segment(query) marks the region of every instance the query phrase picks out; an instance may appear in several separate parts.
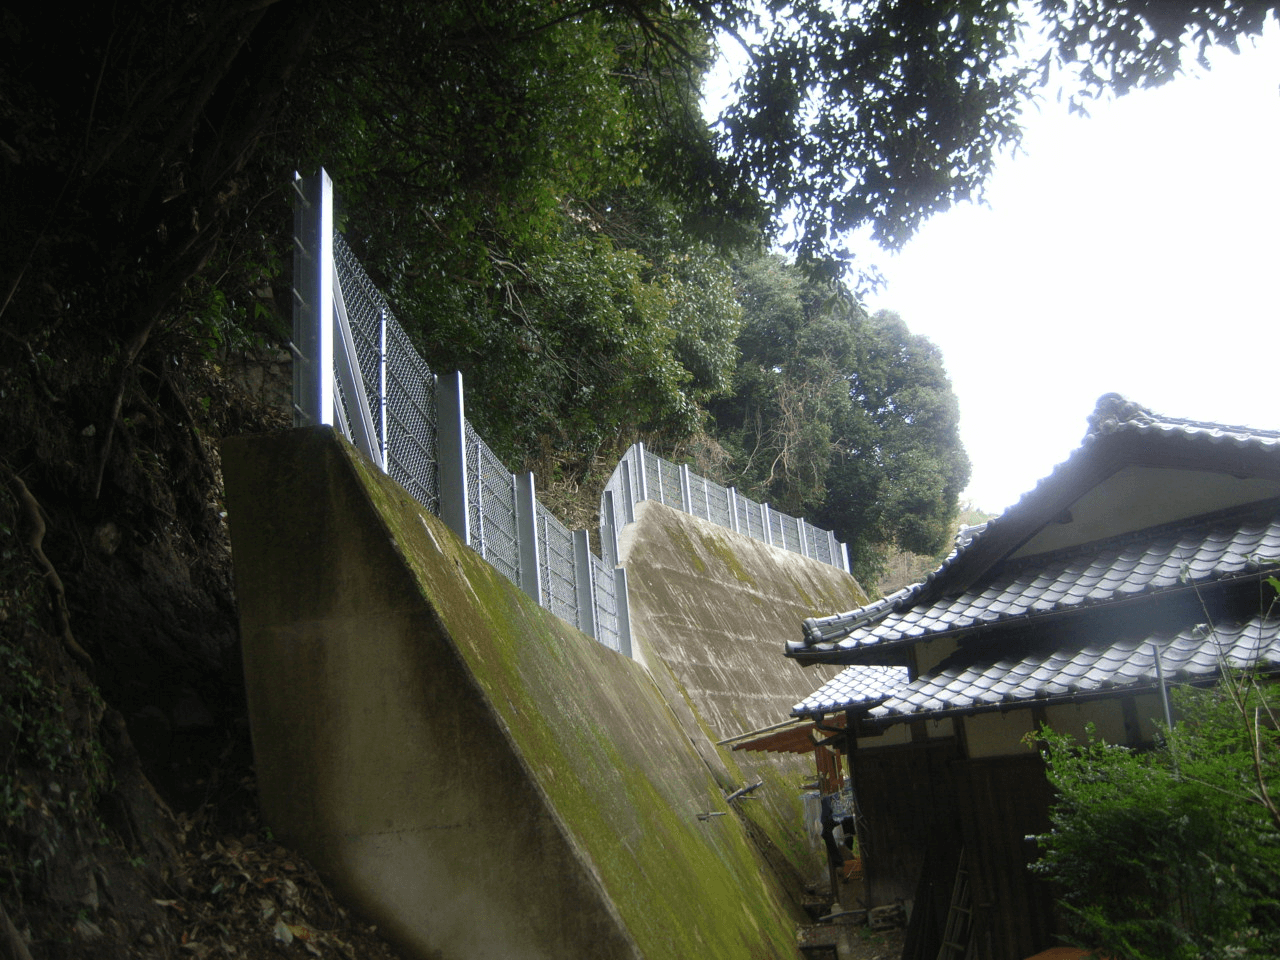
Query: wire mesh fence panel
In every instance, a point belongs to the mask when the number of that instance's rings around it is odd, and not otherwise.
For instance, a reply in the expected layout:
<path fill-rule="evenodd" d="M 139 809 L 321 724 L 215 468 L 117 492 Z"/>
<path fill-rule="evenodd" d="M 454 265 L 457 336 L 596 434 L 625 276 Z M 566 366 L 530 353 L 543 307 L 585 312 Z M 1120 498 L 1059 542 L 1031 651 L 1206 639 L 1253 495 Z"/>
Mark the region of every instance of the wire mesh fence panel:
<path fill-rule="evenodd" d="M 334 388 L 335 408 L 342 421 L 337 424 L 347 438 L 351 437 L 353 428 L 352 419 L 352 402 L 347 396 L 341 383 L 335 381 Z"/>
<path fill-rule="evenodd" d="M 663 502 L 667 505 L 677 509 L 683 509 L 685 505 L 682 498 L 679 466 L 657 457 L 658 463 L 660 480 L 663 493 Z"/>
<path fill-rule="evenodd" d="M 589 555 L 593 570 L 593 585 L 595 608 L 596 637 L 599 642 L 616 651 L 621 651 L 621 644 L 618 623 L 618 612 L 615 579 L 611 565 L 593 555 Z"/>
<path fill-rule="evenodd" d="M 469 423 L 463 420 L 463 464 L 466 492 L 468 546 L 483 557 L 484 532 L 483 503 L 480 487 L 481 452 L 482 442 Z"/>
<path fill-rule="evenodd" d="M 768 514 L 768 519 L 770 530 L 770 539 L 773 546 L 785 549 L 790 549 L 787 539 L 784 522 L 786 516 L 771 509 Z"/>
<path fill-rule="evenodd" d="M 689 474 L 689 490 L 691 503 L 687 505 L 687 511 L 698 518 L 710 520 L 707 498 L 707 481 L 699 475 Z"/>
<path fill-rule="evenodd" d="M 439 514 L 437 461 L 435 443 L 437 419 L 433 371 L 419 355 L 379 291 L 339 233 L 334 236 L 334 257 L 365 392 L 376 431 L 385 446 L 387 472 L 432 513 Z"/>
<path fill-rule="evenodd" d="M 730 529 L 733 525 L 730 504 L 730 490 L 712 481 L 704 481 L 706 496 L 707 517 L 710 521 Z"/>
<path fill-rule="evenodd" d="M 656 500 L 664 503 L 668 502 L 666 497 L 662 479 L 662 459 L 646 451 L 645 451 L 642 465 L 649 499 Z"/>
<path fill-rule="evenodd" d="M 830 564 L 827 532 L 806 524 L 804 531 L 806 546 L 806 554 L 812 558 Z"/>
<path fill-rule="evenodd" d="M 383 344 L 383 320 L 391 314 L 386 300 L 369 277 L 341 234 L 335 233 L 333 244 L 334 261 L 357 357 L 357 363 L 364 386 L 365 399 L 373 416 L 375 430 L 379 436 L 385 436 L 380 399 Z"/>
<path fill-rule="evenodd" d="M 740 529 L 750 536 L 763 541 L 768 541 L 761 516 L 761 505 L 752 499 L 739 494 L 737 502 Z"/>
<path fill-rule="evenodd" d="M 467 422 L 466 429 L 467 464 L 472 548 L 514 584 L 520 586 L 519 554 L 513 477 L 502 462 Z"/>
<path fill-rule="evenodd" d="M 536 507 L 536 525 L 538 534 L 542 597 L 541 605 L 574 626 L 581 627 L 577 605 L 575 552 L 572 534 L 539 502 Z"/>
<path fill-rule="evenodd" d="M 417 353 L 405 332 L 390 315 L 387 322 L 387 353 L 385 405 L 387 428 L 387 472 L 433 513 L 439 515 L 438 462 L 436 444 L 437 410 L 434 374 Z"/>
<path fill-rule="evenodd" d="M 620 526 L 624 523 L 626 514 L 625 509 L 621 467 L 621 462 L 606 484 L 601 494 L 599 509 L 599 514 L 603 521 L 606 515 L 606 505 L 607 495 L 612 494 L 616 522 Z"/>
<path fill-rule="evenodd" d="M 786 549 L 798 553 L 804 553 L 804 546 L 802 542 L 801 520 L 783 513 L 782 518 L 786 541 Z"/>
<path fill-rule="evenodd" d="M 810 555 L 830 565 L 840 565 L 833 552 L 833 538 L 828 531 L 817 528 L 809 528 L 813 545 Z"/>

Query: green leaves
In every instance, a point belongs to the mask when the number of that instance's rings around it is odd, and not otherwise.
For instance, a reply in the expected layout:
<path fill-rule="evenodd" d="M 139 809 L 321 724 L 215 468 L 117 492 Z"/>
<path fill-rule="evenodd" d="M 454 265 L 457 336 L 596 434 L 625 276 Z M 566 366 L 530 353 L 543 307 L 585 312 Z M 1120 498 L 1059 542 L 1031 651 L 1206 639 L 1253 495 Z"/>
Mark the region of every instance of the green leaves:
<path fill-rule="evenodd" d="M 874 583 L 889 543 L 920 553 L 936 553 L 947 544 L 961 489 L 967 481 L 969 465 L 958 437 L 958 408 L 937 347 L 924 338 L 912 335 L 898 316 L 888 313 L 867 316 L 843 287 L 818 283 L 777 257 L 764 257 L 739 264 L 739 291 L 745 317 L 738 344 L 742 354 L 732 397 L 711 402 L 719 441 L 733 455 L 734 480 L 752 496 L 831 528 L 849 545 L 856 576 Z"/>
<path fill-rule="evenodd" d="M 1280 742 L 1274 729 L 1255 724 L 1249 701 L 1257 704 L 1262 691 L 1245 681 L 1252 692 L 1241 702 L 1230 689 L 1241 678 L 1230 678 L 1213 690 L 1182 689 L 1174 692 L 1183 718 L 1156 749 L 1139 752 L 1101 742 L 1091 731 L 1084 745 L 1046 729 L 1048 775 L 1059 795 L 1051 814 L 1052 831 L 1037 838 L 1045 854 L 1036 867 L 1057 881 L 1075 936 L 1081 945 L 1132 960 L 1273 955 L 1280 944 L 1280 838 L 1258 800 L 1252 742 L 1261 736 L 1265 781 L 1280 788 Z"/>
<path fill-rule="evenodd" d="M 1023 98 L 1027 70 L 1011 58 L 1021 25 L 1015 6 L 994 0 L 951 3 L 887 0 L 833 9 L 819 0 L 800 0 L 789 5 L 785 15 L 762 24 L 763 36 L 733 103 L 721 119 L 724 143 L 778 210 L 795 209 L 800 235 L 795 249 L 801 259 L 819 258 L 839 250 L 843 232 L 869 224 L 878 243 L 899 248 L 927 216 L 958 201 L 977 197 L 999 151 L 1018 140 L 1017 110 Z"/>

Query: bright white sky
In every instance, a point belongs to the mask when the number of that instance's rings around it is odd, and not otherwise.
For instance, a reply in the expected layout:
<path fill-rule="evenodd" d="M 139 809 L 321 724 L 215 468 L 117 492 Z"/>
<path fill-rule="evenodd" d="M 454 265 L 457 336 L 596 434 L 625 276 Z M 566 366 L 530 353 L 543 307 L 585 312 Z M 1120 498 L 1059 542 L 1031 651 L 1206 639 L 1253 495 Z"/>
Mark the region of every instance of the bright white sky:
<path fill-rule="evenodd" d="M 867 305 L 897 310 L 912 330 L 940 346 L 961 407 L 961 433 L 974 468 L 965 499 L 992 513 L 1008 507 L 1079 445 L 1098 396 L 1113 391 L 1166 415 L 1280 429 L 1280 321 L 1280 30 L 1273 19 L 1264 38 L 1237 57 L 1224 50 L 1212 58 L 1212 71 L 1091 107 L 1091 118 L 1072 117 L 1055 102 L 1029 114 L 1021 154 L 1002 161 L 988 187 L 986 207 L 965 205 L 931 219 L 898 256 L 871 252 L 889 282 Z"/>

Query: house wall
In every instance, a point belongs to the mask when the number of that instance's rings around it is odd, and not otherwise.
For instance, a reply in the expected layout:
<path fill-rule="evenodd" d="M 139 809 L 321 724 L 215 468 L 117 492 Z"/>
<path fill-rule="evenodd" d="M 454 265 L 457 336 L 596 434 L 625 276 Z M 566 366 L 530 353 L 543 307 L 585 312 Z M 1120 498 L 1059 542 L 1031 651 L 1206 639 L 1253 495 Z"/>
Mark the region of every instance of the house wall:
<path fill-rule="evenodd" d="M 1089 542 L 1181 519 L 1280 496 L 1280 483 L 1271 479 L 1235 476 L 1220 469 L 1200 470 L 1178 468 L 1128 465 L 1089 490 L 1071 505 L 1066 522 L 1048 524 L 1011 557 L 1018 558 Z"/>
<path fill-rule="evenodd" d="M 919 843 L 955 825 L 957 840 L 963 844 L 973 892 L 974 947 L 980 960 L 1020 960 L 1054 945 L 1062 927 L 1052 903 L 1056 896 L 1051 885 L 1028 868 L 1039 858 L 1038 846 L 1029 838 L 1048 831 L 1052 789 L 1045 775 L 1042 758 L 1024 739 L 1043 723 L 1083 741 L 1088 722 L 1107 743 L 1133 745 L 1152 740 L 1161 708 L 1157 694 L 975 714 L 958 721 L 966 758 L 950 764 L 945 772 L 913 755 L 901 752 L 895 763 L 915 766 L 895 772 L 901 783 L 951 801 L 949 812 L 915 812 L 933 821 L 916 823 L 910 830 L 891 832 L 892 841 Z M 919 891 L 931 890 L 933 915 L 917 925 L 927 938 L 930 924 L 936 932 L 946 920 L 936 892 L 945 879 L 945 865 L 922 858 L 917 865 L 896 852 L 884 851 L 886 874 L 912 867 L 919 870 Z M 890 781 L 869 778 L 860 799 L 869 810 L 891 810 L 902 801 Z M 909 878 L 892 874 L 882 887 L 900 897 Z M 919 778 L 927 774 L 935 779 L 925 787 Z M 881 763 L 888 770 L 887 756 Z"/>
<path fill-rule="evenodd" d="M 972 760 L 957 765 L 952 782 L 967 864 L 970 871 L 976 956 L 981 960 L 1022 960 L 1057 944 L 1058 923 L 1053 908 L 1053 891 L 1049 884 L 1027 868 L 1038 856 L 1036 844 L 1027 838 L 1047 831 L 1051 791 L 1039 756 L 1029 752 L 1023 756 Z"/>
<path fill-rule="evenodd" d="M 920 739 L 921 733 L 929 739 L 953 739 L 956 734 L 954 722 L 949 718 L 936 721 L 925 721 L 920 727 L 913 729 L 913 725 L 906 723 L 897 723 L 890 726 L 881 728 L 873 735 L 862 735 L 857 738 L 857 750 L 869 750 L 909 744 Z"/>
<path fill-rule="evenodd" d="M 1054 731 L 1067 734 L 1082 743 L 1088 740 L 1088 726 L 1092 723 L 1095 735 L 1108 743 L 1126 745 L 1131 742 L 1126 726 L 1123 708 L 1120 699 L 1105 699 L 1076 704 L 1067 704 L 1049 707 L 1045 712 L 1045 723 Z"/>
<path fill-rule="evenodd" d="M 880 904 L 911 900 L 912 918 L 907 947 L 911 956 L 934 957 L 946 922 L 961 852 L 969 874 L 976 960 L 1021 960 L 1054 945 L 1058 927 L 1051 888 L 1027 868 L 1038 856 L 1034 842 L 1026 837 L 1047 831 L 1051 792 L 1039 756 L 1024 746 L 1020 756 L 967 760 L 961 757 L 959 740 L 933 740 L 856 752 L 852 762 L 861 818 L 858 826 L 869 902 Z"/>
<path fill-rule="evenodd" d="M 914 676 L 919 676 L 930 670 L 957 649 L 958 645 L 955 639 L 948 636 L 925 640 L 915 644 L 912 648 L 912 655 L 915 659 L 915 669 Z"/>
<path fill-rule="evenodd" d="M 848 759 L 859 807 L 858 840 L 863 859 L 866 894 L 870 905 L 881 905 L 915 898 L 922 873 L 932 873 L 957 843 L 958 835 L 951 770 L 960 757 L 959 743 L 953 738 L 858 750 Z"/>
<path fill-rule="evenodd" d="M 1014 710 L 973 715 L 965 718 L 963 722 L 968 756 L 972 759 L 1011 755 L 1025 755 L 1029 749 L 1023 741 L 1024 737 L 1034 732 L 1036 728 L 1032 711 L 1028 709 Z"/>
<path fill-rule="evenodd" d="M 1136 696 L 1091 700 L 1080 703 L 1053 705 L 1038 711 L 1029 707 L 971 715 L 962 719 L 967 758 L 978 759 L 1006 756 L 1023 756 L 1029 751 L 1025 738 L 1039 729 L 1041 721 L 1057 732 L 1068 734 L 1083 743 L 1087 738 L 1087 726 L 1093 724 L 1095 736 L 1109 743 L 1133 746 L 1152 743 L 1157 733 L 1157 724 L 1162 718 L 1162 706 L 1158 694 L 1143 694 Z"/>

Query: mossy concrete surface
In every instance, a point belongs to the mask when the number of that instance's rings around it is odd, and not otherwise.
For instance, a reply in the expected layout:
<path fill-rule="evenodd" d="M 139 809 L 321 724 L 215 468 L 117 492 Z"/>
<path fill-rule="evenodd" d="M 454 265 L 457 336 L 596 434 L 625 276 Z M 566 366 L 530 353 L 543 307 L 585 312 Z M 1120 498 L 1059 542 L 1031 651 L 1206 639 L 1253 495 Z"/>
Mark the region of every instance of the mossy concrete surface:
<path fill-rule="evenodd" d="M 795 958 L 795 914 L 736 816 L 698 818 L 697 813 L 727 812 L 724 795 L 646 671 L 541 610 L 326 427 L 224 442 L 223 453 L 252 729 L 264 818 L 281 839 L 302 851 L 411 956 L 466 960 L 489 958 Z"/>
<path fill-rule="evenodd" d="M 799 637 L 803 619 L 853 609 L 867 602 L 858 581 L 836 567 L 766 544 L 650 500 L 636 504 L 636 522 L 625 527 L 620 543 L 620 562 L 628 569 L 632 631 L 640 646 L 638 658 L 649 662 L 656 656 L 667 665 L 716 739 L 725 739 L 788 719 L 790 709 L 837 672 L 831 668 L 803 667 L 783 656 L 784 642 Z"/>
<path fill-rule="evenodd" d="M 825 855 L 807 840 L 799 784 L 816 776 L 812 756 L 733 752 L 715 748 L 714 743 L 787 720 L 791 709 L 839 671 L 836 667 L 802 667 L 783 656 L 784 641 L 798 637 L 803 619 L 856 608 L 868 600 L 858 582 L 843 570 L 740 534 L 653 501 L 636 504 L 636 522 L 624 528 L 620 541 L 620 561 L 628 570 L 633 652 L 646 664 L 700 753 L 726 787 L 765 782 L 741 808 L 750 818 L 755 839 L 788 881 L 826 883 Z"/>

